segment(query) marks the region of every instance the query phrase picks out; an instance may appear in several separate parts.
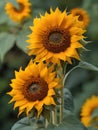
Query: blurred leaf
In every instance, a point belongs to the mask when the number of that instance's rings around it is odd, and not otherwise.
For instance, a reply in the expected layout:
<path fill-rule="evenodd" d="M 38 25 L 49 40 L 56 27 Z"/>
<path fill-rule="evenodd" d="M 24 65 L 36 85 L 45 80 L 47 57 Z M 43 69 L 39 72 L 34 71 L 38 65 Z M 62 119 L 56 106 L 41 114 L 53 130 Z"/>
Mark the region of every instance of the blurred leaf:
<path fill-rule="evenodd" d="M 7 63 L 10 67 L 15 69 L 15 68 L 19 69 L 21 65 L 23 67 L 23 69 L 26 65 L 29 59 L 29 56 L 26 54 L 15 45 L 14 48 L 10 49 L 12 50 L 8 52 L 5 59 L 7 62 Z M 10 72 L 11 72 L 11 71 L 10 70 Z"/>
<path fill-rule="evenodd" d="M 28 30 L 26 29 L 21 30 L 17 36 L 16 37 L 16 44 L 20 49 L 26 53 L 27 51 L 27 47 L 28 43 L 26 41 L 28 38 L 27 37 L 30 33 L 29 27 Z"/>
<path fill-rule="evenodd" d="M 95 66 L 89 63 L 84 61 L 80 61 L 78 67 L 90 70 L 94 71 L 98 71 L 98 67 Z"/>
<path fill-rule="evenodd" d="M 55 127 L 54 125 L 48 126 L 47 130 L 86 130 L 88 129 L 84 126 L 83 125 L 75 116 L 75 115 L 70 112 L 66 110 L 65 110 L 64 114 L 64 118 L 63 122 L 59 125 Z"/>
<path fill-rule="evenodd" d="M 24 126 L 26 127 L 15 129 L 12 130 L 36 130 L 35 127 L 31 126 Z"/>
<path fill-rule="evenodd" d="M 35 9 L 33 12 L 33 17 L 35 18 L 36 17 L 40 17 L 40 13 L 42 15 L 44 15 L 45 12 L 41 9 L 37 8 L 39 9 Z"/>
<path fill-rule="evenodd" d="M 5 55 L 13 46 L 15 42 L 15 36 L 13 34 L 5 33 L 2 32 L 0 35 L 0 58 L 2 61 Z"/>
<path fill-rule="evenodd" d="M 78 117 L 74 117 L 76 116 L 72 113 L 68 111 L 66 111 L 64 112 L 65 116 L 64 114 L 64 119 L 63 123 L 66 127 L 68 130 L 87 130 L 87 128 L 76 118 Z"/>
<path fill-rule="evenodd" d="M 0 1 L 0 24 L 5 23 L 8 19 L 5 13 L 4 7 L 5 5 L 5 1 Z"/>
<path fill-rule="evenodd" d="M 7 85 L 8 85 L 7 79 L 3 78 L 0 78 L 0 93 L 4 90 L 5 90 Z"/>
<path fill-rule="evenodd" d="M 90 26 L 88 30 L 88 32 L 90 36 L 90 38 L 92 38 L 94 40 L 98 38 L 97 35 L 98 37 L 98 29 L 96 28 L 98 25 L 98 21 L 97 23 L 98 19 L 96 22 L 92 22 L 92 24 Z"/>
<path fill-rule="evenodd" d="M 7 24 L 1 24 L 0 27 L 0 32 L 4 32 L 8 31 L 9 27 Z"/>
<path fill-rule="evenodd" d="M 61 124 L 57 126 L 52 125 L 54 124 L 49 124 L 47 130 L 68 130 L 65 125 Z"/>
<path fill-rule="evenodd" d="M 58 6 L 58 4 L 57 6 L 58 1 L 48 0 L 50 1 L 46 0 L 41 1 L 43 0 L 35 1 L 37 0 L 33 1 L 31 0 L 31 2 L 33 6 L 33 10 L 36 9 L 49 10 L 51 8 L 49 7 L 56 8 Z"/>
<path fill-rule="evenodd" d="M 43 119 L 40 118 L 38 121 L 36 119 L 32 118 L 24 117 L 26 118 L 23 118 L 14 124 L 14 125 L 11 130 L 33 130 L 44 129 Z"/>
<path fill-rule="evenodd" d="M 96 128 L 92 127 L 88 127 L 88 130 L 96 130 Z"/>
<path fill-rule="evenodd" d="M 98 88 L 98 83 L 97 79 L 95 80 L 90 82 L 90 81 L 86 83 L 83 85 L 82 86 L 82 90 L 79 92 L 77 93 L 76 91 L 76 95 L 74 96 L 74 100 L 75 112 L 74 110 L 75 114 L 80 114 L 81 109 L 83 104 L 86 100 L 87 99 L 91 97 L 93 95 L 98 95 L 98 91 L 96 91 Z"/>
<path fill-rule="evenodd" d="M 85 9 L 89 8 L 89 7 L 91 4 L 92 0 L 83 0 L 83 6 Z"/>
<path fill-rule="evenodd" d="M 32 128 L 34 127 L 30 127 L 30 122 L 29 118 L 25 117 L 26 118 L 23 118 L 14 124 L 12 128 L 10 129 L 13 130 L 27 130 L 25 129 L 27 126 L 28 130 L 29 130 L 29 126 L 31 130 L 31 128 Z M 34 122 L 35 122 L 35 121 L 34 120 Z M 32 130 L 33 130 L 34 129 L 32 129 Z"/>
<path fill-rule="evenodd" d="M 0 97 L 1 102 L 0 103 L 1 107 L 0 105 L 0 113 L 1 111 L 0 118 L 0 122 L 1 120 L 3 124 L 3 120 L 6 120 L 9 114 L 10 112 L 11 114 L 12 108 L 13 105 L 11 104 L 10 106 L 8 103 L 10 99 L 8 95 L 4 92 L 5 93 L 1 93 L 0 96 L 2 95 L 2 97 Z"/>
<path fill-rule="evenodd" d="M 74 67 L 67 72 L 64 77 L 63 82 L 64 87 L 66 82 L 66 81 L 68 77 L 72 71 L 78 68 L 78 66 L 76 66 Z"/>
<path fill-rule="evenodd" d="M 74 92 L 76 92 L 79 91 L 80 88 L 80 86 L 78 85 L 82 84 L 85 82 L 89 79 L 89 75 L 87 70 L 81 69 L 80 68 L 75 69 L 74 71 L 72 71 L 72 73 L 70 73 L 69 77 L 67 78 L 67 80 L 65 81 L 65 87 L 72 90 L 73 89 Z M 76 91 L 76 90 L 78 90 Z M 73 94 L 75 94 L 73 93 Z M 75 90 L 75 91 L 74 90 Z"/>
<path fill-rule="evenodd" d="M 64 88 L 64 107 L 65 109 L 70 111 L 73 112 L 74 111 L 74 107 L 73 98 L 71 92 L 66 88 Z"/>

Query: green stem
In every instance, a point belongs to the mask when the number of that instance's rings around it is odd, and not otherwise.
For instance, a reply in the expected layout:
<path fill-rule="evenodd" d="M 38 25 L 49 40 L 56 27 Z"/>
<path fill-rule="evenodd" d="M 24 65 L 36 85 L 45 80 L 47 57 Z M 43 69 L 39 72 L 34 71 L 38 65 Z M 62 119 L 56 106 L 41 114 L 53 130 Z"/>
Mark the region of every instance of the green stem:
<path fill-rule="evenodd" d="M 52 110 L 52 125 L 53 123 L 56 127 L 58 125 L 57 120 L 57 106 L 53 112 Z"/>
<path fill-rule="evenodd" d="M 46 118 L 45 120 L 45 128 L 47 128 L 49 124 L 48 120 Z"/>
<path fill-rule="evenodd" d="M 64 86 L 67 78 L 72 71 L 79 67 L 78 65 L 74 67 L 69 71 L 65 74 L 63 81 L 63 86 Z"/>

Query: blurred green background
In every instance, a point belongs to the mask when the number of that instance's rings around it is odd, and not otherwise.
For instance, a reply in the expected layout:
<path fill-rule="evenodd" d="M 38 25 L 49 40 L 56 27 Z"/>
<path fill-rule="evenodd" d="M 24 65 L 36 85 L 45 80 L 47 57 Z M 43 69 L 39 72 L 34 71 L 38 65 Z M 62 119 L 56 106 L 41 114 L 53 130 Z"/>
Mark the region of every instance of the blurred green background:
<path fill-rule="evenodd" d="M 12 78 L 14 78 L 14 70 L 18 70 L 22 65 L 23 69 L 27 64 L 31 57 L 30 57 L 25 53 L 26 49 L 26 44 L 25 40 L 28 39 L 26 34 L 30 34 L 29 26 L 33 24 L 33 20 L 37 15 L 39 18 L 40 14 L 39 16 L 40 13 L 44 14 L 45 11 L 49 11 L 49 8 L 52 7 L 55 9 L 58 6 L 62 11 L 66 8 L 68 12 L 71 8 L 77 7 L 85 9 L 88 13 L 90 18 L 90 23 L 85 34 L 87 42 L 88 41 L 92 41 L 85 47 L 90 51 L 83 52 L 81 58 L 82 56 L 82 59 L 98 67 L 98 0 L 46 0 L 31 0 L 32 6 L 32 18 L 27 20 L 24 24 L 24 28 L 17 33 L 13 34 L 12 34 L 11 30 L 19 28 L 18 27 L 18 25 L 9 19 L 5 12 L 4 8 L 7 1 L 12 2 L 14 5 L 17 4 L 15 0 L 3 0 L 1 1 L 0 2 L 0 130 L 10 130 L 13 124 L 23 116 L 21 116 L 17 118 L 18 109 L 13 110 L 13 104 L 8 104 L 10 98 L 11 97 L 6 94 L 11 88 L 9 86 L 10 83 Z M 75 69 L 70 75 L 67 80 L 66 86 L 72 93 L 74 100 L 75 109 L 74 111 L 78 119 L 80 115 L 79 115 L 83 102 L 92 95 L 98 95 L 98 72 L 96 72 L 88 70 L 80 69 Z"/>

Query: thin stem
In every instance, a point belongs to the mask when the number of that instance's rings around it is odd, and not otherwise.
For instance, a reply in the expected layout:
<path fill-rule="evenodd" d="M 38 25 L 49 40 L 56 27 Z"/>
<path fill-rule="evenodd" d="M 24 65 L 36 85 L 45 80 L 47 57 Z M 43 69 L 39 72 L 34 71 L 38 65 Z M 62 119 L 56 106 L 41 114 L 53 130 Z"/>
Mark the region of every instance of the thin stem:
<path fill-rule="evenodd" d="M 57 120 L 57 106 L 53 112 L 52 110 L 52 122 L 56 127 L 58 125 Z"/>
<path fill-rule="evenodd" d="M 47 128 L 49 124 L 48 120 L 46 118 L 45 120 L 45 128 Z"/>
<path fill-rule="evenodd" d="M 63 85 L 65 85 L 65 82 L 69 74 L 75 69 L 79 67 L 78 65 L 74 67 L 70 70 L 70 71 L 65 74 L 63 81 Z"/>

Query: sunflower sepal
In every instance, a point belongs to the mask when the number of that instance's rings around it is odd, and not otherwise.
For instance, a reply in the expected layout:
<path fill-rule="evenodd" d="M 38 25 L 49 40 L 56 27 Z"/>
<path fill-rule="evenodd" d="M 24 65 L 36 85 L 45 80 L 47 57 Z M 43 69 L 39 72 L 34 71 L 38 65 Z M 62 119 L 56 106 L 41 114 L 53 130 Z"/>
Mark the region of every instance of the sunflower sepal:
<path fill-rule="evenodd" d="M 87 45 L 88 44 L 93 42 L 91 41 L 87 41 L 83 39 L 81 39 L 80 42 L 82 45 Z"/>
<path fill-rule="evenodd" d="M 46 121 L 47 120 L 49 123 L 50 121 L 50 115 L 51 111 L 49 109 L 45 109 L 45 107 L 42 113 L 42 115 Z"/>
<path fill-rule="evenodd" d="M 37 118 L 38 113 L 36 109 L 35 108 L 31 108 L 33 109 L 29 112 L 28 116 L 29 118 L 33 118 L 36 117 Z"/>

